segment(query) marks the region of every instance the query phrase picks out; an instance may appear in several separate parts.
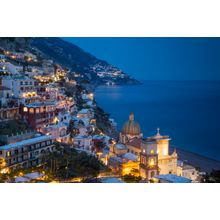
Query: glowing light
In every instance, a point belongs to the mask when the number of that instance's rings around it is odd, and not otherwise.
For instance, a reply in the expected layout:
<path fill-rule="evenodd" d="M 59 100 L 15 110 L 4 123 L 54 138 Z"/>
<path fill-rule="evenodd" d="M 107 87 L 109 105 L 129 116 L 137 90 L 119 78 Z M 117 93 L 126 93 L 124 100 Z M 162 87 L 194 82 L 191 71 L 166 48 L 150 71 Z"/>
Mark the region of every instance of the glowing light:
<path fill-rule="evenodd" d="M 154 150 L 153 149 L 149 152 L 152 154 L 154 154 Z"/>
<path fill-rule="evenodd" d="M 150 166 L 154 166 L 155 162 L 154 164 L 154 159 L 150 159 L 149 164 Z"/>
<path fill-rule="evenodd" d="M 56 117 L 55 117 L 53 122 L 56 124 L 59 123 L 59 119 Z"/>

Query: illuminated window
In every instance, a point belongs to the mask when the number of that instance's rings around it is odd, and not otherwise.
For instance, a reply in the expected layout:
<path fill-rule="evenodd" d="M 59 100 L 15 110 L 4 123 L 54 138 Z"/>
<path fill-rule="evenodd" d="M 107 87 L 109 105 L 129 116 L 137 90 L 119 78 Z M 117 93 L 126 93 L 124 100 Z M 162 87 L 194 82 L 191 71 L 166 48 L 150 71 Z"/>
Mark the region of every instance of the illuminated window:
<path fill-rule="evenodd" d="M 149 165 L 152 166 L 154 166 L 155 163 L 153 158 L 152 157 L 149 161 Z"/>
<path fill-rule="evenodd" d="M 39 109 L 37 107 L 36 112 L 37 113 L 39 113 Z"/>
<path fill-rule="evenodd" d="M 34 113 L 34 109 L 32 108 L 31 107 L 29 111 L 31 112 L 29 113 Z"/>
<path fill-rule="evenodd" d="M 6 155 L 8 156 L 6 157 L 10 157 L 10 151 L 7 151 Z"/>
<path fill-rule="evenodd" d="M 152 149 L 150 152 L 150 154 L 154 154 L 154 150 Z"/>
<path fill-rule="evenodd" d="M 163 149 L 163 155 L 167 155 L 167 150 L 165 149 Z"/>
<path fill-rule="evenodd" d="M 23 110 L 25 112 L 29 111 L 28 110 L 27 107 L 24 107 Z"/>

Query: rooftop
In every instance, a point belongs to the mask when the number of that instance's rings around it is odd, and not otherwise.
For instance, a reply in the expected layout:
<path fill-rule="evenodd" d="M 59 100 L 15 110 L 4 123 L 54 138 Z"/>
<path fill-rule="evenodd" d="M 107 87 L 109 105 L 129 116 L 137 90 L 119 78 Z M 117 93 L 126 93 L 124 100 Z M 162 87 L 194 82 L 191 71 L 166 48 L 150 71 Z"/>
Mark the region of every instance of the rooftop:
<path fill-rule="evenodd" d="M 165 174 L 163 175 L 158 175 L 153 177 L 160 180 L 168 181 L 166 182 L 173 183 L 190 183 L 193 181 L 189 179 L 184 177 L 179 176 L 172 174 Z"/>
<path fill-rule="evenodd" d="M 126 144 L 132 146 L 136 148 L 140 149 L 141 147 L 142 138 L 135 138 L 133 139 L 129 142 Z"/>
<path fill-rule="evenodd" d="M 127 153 L 122 156 L 125 160 L 126 159 L 131 160 L 135 162 L 139 161 L 138 160 L 138 158 L 135 154 L 131 153 Z"/>
<path fill-rule="evenodd" d="M 53 139 L 53 136 L 51 135 L 41 135 L 42 136 L 37 136 L 33 138 L 21 141 L 15 143 L 7 144 L 9 145 L 0 146 L 0 149 L 3 150 L 9 150 L 15 148 L 17 148 L 32 144 L 44 141 L 51 139 Z M 39 135 L 41 134 L 37 134 Z"/>
<path fill-rule="evenodd" d="M 77 113 L 80 114 L 87 114 L 89 111 L 89 109 L 82 109 Z"/>
<path fill-rule="evenodd" d="M 127 149 L 126 145 L 122 144 L 116 144 L 115 147 L 120 150 Z"/>

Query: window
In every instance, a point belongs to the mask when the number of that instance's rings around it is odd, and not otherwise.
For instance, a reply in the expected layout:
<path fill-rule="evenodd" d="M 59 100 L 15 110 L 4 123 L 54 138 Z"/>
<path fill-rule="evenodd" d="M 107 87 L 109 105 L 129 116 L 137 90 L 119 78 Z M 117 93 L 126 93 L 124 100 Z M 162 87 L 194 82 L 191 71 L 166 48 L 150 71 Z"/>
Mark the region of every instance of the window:
<path fill-rule="evenodd" d="M 32 114 L 34 113 L 34 108 L 30 108 L 29 112 Z"/>
<path fill-rule="evenodd" d="M 0 155 L 2 155 L 2 151 L 0 151 Z"/>
<path fill-rule="evenodd" d="M 11 154 L 10 151 L 7 151 L 6 156 L 9 157 L 10 157 Z"/>
<path fill-rule="evenodd" d="M 149 161 L 149 165 L 152 166 L 156 165 L 155 164 L 155 162 L 153 158 L 152 157 Z"/>
<path fill-rule="evenodd" d="M 21 80 L 20 85 L 23 85 L 23 81 L 22 82 Z"/>
<path fill-rule="evenodd" d="M 154 154 L 154 150 L 152 148 L 150 151 L 150 154 Z"/>
<path fill-rule="evenodd" d="M 24 112 L 27 112 L 28 110 L 27 106 L 26 108 L 25 106 L 23 109 Z"/>

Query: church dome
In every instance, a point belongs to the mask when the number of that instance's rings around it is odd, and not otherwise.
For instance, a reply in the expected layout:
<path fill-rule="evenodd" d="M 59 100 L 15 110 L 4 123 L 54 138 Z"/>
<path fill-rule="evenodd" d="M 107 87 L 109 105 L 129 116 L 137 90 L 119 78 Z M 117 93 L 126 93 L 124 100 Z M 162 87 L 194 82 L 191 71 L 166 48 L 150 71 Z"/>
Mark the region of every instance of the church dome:
<path fill-rule="evenodd" d="M 141 134 L 140 125 L 136 122 L 134 120 L 134 115 L 135 114 L 131 113 L 130 112 L 129 119 L 124 125 L 122 129 L 122 134 L 129 135 L 139 135 Z"/>

